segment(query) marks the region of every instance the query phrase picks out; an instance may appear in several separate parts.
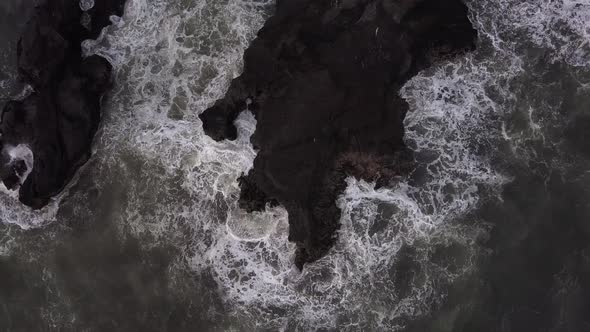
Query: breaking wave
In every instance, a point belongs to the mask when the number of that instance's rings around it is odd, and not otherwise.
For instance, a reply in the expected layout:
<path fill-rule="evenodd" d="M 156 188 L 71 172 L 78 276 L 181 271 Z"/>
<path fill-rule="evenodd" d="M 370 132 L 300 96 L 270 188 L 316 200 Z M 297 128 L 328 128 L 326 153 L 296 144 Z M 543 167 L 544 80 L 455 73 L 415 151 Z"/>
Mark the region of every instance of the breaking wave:
<path fill-rule="evenodd" d="M 374 184 L 349 178 L 347 189 L 336 202 L 343 212 L 338 242 L 327 256 L 306 267 L 302 274 L 293 266 L 294 245 L 288 242 L 287 212 L 280 207 L 249 215 L 238 208 L 237 176 L 249 170 L 256 154 L 248 141 L 256 125 L 252 114 L 244 111 L 236 121 L 240 137 L 235 142 L 215 142 L 205 135 L 197 115 L 222 96 L 232 78 L 240 74 L 242 54 L 272 10 L 272 0 L 195 0 L 189 1 L 129 0 L 124 18 L 112 18 L 114 25 L 105 29 L 98 40 L 84 42 L 85 53 L 102 55 L 114 65 L 116 86 L 104 103 L 105 110 L 91 160 L 80 172 L 80 179 L 43 211 L 33 212 L 21 207 L 6 193 L 1 193 L 0 220 L 34 228 L 59 219 L 85 215 L 90 222 L 108 217 L 115 220 L 122 233 L 130 232 L 144 239 L 144 247 L 172 242 L 181 248 L 192 271 L 212 274 L 229 309 L 253 328 L 304 329 L 337 326 L 340 330 L 373 329 L 400 330 L 408 320 L 429 313 L 443 301 L 447 284 L 476 270 L 476 258 L 483 253 L 477 243 L 486 237 L 490 226 L 470 214 L 485 200 L 495 200 L 507 180 L 497 159 L 506 154 L 525 158 L 532 153 L 527 147 L 531 140 L 545 140 L 544 132 L 555 118 L 547 104 L 521 103 L 518 92 L 530 71 L 530 46 L 534 46 L 552 62 L 581 68 L 590 62 L 590 6 L 580 1 L 468 0 L 472 20 L 480 35 L 477 51 L 424 71 L 407 83 L 401 93 L 411 106 L 405 120 L 407 143 L 414 152 L 418 167 L 410 176 L 402 178 L 390 188 L 375 189 Z M 520 116 L 529 126 L 513 126 L 515 116 Z"/>

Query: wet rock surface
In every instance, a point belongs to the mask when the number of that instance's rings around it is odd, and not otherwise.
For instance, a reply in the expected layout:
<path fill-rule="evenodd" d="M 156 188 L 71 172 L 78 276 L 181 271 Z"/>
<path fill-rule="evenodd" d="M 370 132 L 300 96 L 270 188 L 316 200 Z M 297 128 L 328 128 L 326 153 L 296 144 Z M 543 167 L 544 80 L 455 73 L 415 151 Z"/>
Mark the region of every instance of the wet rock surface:
<path fill-rule="evenodd" d="M 105 59 L 95 56 L 83 58 L 81 44 L 84 40 L 97 38 L 102 28 L 110 23 L 109 16 L 123 14 L 124 0 L 97 1 L 83 6 L 77 0 L 51 0 L 37 4 L 24 28 L 17 47 L 18 71 L 20 79 L 32 87 L 32 92 L 22 100 L 8 101 L 2 112 L 0 128 L 1 136 L 0 177 L 7 188 L 18 190 L 21 202 L 36 209 L 45 206 L 51 197 L 59 193 L 79 168 L 89 159 L 92 140 L 100 122 L 100 99 L 110 86 L 111 66 Z M 24 146 L 27 153 L 15 153 L 16 149 L 22 151 Z"/>
<path fill-rule="evenodd" d="M 335 233 L 339 227 L 340 211 L 335 202 L 345 188 L 345 177 L 352 176 L 375 182 L 380 186 L 389 184 L 396 176 L 406 174 L 412 167 L 412 156 L 405 147 L 403 121 L 409 105 L 397 94 L 405 82 L 421 70 L 438 61 L 473 49 L 477 35 L 469 20 L 467 7 L 460 0 L 346 0 L 337 2 L 324 0 L 283 0 L 277 2 L 275 15 L 268 20 L 244 55 L 244 72 L 233 81 L 224 98 L 200 115 L 205 132 L 215 140 L 236 139 L 237 131 L 232 122 L 242 110 L 250 109 L 257 119 L 257 130 L 251 139 L 253 146 L 259 151 L 252 170 L 240 179 L 241 193 L 240 206 L 249 211 L 262 210 L 268 204 L 281 204 L 289 211 L 290 239 L 298 245 L 295 262 L 299 268 L 325 255 L 335 241 Z"/>

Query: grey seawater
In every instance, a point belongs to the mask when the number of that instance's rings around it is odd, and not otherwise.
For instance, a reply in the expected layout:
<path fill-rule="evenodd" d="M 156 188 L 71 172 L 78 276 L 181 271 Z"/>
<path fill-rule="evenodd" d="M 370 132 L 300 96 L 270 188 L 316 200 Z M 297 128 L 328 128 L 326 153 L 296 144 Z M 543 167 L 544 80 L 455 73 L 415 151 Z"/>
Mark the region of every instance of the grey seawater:
<path fill-rule="evenodd" d="M 583 330 L 585 324 L 576 308 L 584 308 L 576 299 L 586 292 L 583 278 L 587 272 L 590 168 L 588 143 L 590 92 L 590 4 L 580 0 L 470 0 L 471 18 L 480 33 L 477 51 L 427 70 L 410 81 L 401 92 L 412 107 L 406 118 L 406 142 L 416 151 L 417 171 L 388 189 L 374 189 L 374 185 L 349 178 L 347 191 L 337 201 L 343 212 L 339 241 L 329 255 L 299 273 L 292 265 L 293 246 L 287 242 L 287 215 L 281 207 L 250 215 L 237 209 L 237 176 L 250 168 L 256 153 L 247 141 L 256 126 L 252 115 L 246 112 L 238 118 L 239 140 L 217 143 L 205 136 L 197 115 L 223 94 L 231 79 L 240 73 L 242 53 L 272 11 L 272 0 L 128 0 L 125 17 L 116 19 L 97 41 L 84 42 L 85 53 L 103 55 L 115 65 L 115 88 L 104 101 L 103 122 L 94 144 L 94 155 L 63 194 L 42 211 L 33 212 L 21 207 L 10 193 L 0 189 L 0 330 L 314 330 L 371 330 L 494 331 Z M 14 81 L 14 28 L 1 25 L 3 68 L 1 98 L 18 95 L 21 88 Z M 27 7 L 23 2 L 0 4 L 1 18 L 22 18 Z"/>

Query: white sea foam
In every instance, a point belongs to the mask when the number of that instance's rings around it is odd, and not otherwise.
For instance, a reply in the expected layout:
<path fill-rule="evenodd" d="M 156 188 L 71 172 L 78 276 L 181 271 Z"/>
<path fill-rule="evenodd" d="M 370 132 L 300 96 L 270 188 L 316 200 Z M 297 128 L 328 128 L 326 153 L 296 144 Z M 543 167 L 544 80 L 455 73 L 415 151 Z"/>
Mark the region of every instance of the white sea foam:
<path fill-rule="evenodd" d="M 552 49 L 555 53 L 550 57 L 554 61 L 564 61 L 573 66 L 580 66 L 584 67 L 590 65 L 590 2 L 583 0 L 570 0 L 548 1 L 539 0 L 519 1 L 503 0 L 497 2 L 498 10 L 503 12 L 506 16 L 504 22 L 510 24 L 510 33 L 526 33 L 530 39 L 528 40 L 540 47 Z"/>
<path fill-rule="evenodd" d="M 211 271 L 229 308 L 254 327 L 281 329 L 298 327 L 302 330 L 337 326 L 343 330 L 394 330 L 403 326 L 403 320 L 427 313 L 444 298 L 445 285 L 473 270 L 479 248 L 473 243 L 486 234 L 487 226 L 478 220 L 462 220 L 486 197 L 495 195 L 507 179 L 490 164 L 496 149 L 506 145 L 519 154 L 525 141 L 544 128 L 543 109 L 519 108 L 513 89 L 526 72 L 525 43 L 552 50 L 551 61 L 563 61 L 573 66 L 582 66 L 588 59 L 588 6 L 580 1 L 518 1 L 514 0 L 468 1 L 481 38 L 476 52 L 425 71 L 406 84 L 401 93 L 411 106 L 406 118 L 406 142 L 415 152 L 420 166 L 416 172 L 390 189 L 375 189 L 373 184 L 349 179 L 346 191 L 336 202 L 342 210 L 340 238 L 329 254 L 299 273 L 293 266 L 294 245 L 288 242 L 287 214 L 283 208 L 267 209 L 265 213 L 247 214 L 237 208 L 238 187 L 236 178 L 251 167 L 256 153 L 247 141 L 256 126 L 252 114 L 245 112 L 238 119 L 239 140 L 217 143 L 204 135 L 197 115 L 222 96 L 231 79 L 240 73 L 242 53 L 264 20 L 269 1 L 212 0 L 178 1 L 128 0 L 125 16 L 96 40 L 84 42 L 85 52 L 102 54 L 115 65 L 115 90 L 105 102 L 105 115 L 96 143 L 92 177 L 98 191 L 113 197 L 112 214 L 123 230 L 155 240 L 143 242 L 147 246 L 177 241 L 195 271 Z M 520 112 L 531 122 L 528 129 L 517 128 L 504 121 L 508 115 Z M 0 211 L 21 222 L 30 218 L 14 204 Z M 86 199 L 84 192 L 73 192 L 71 201 Z M 192 237 L 186 238 L 187 228 Z"/>
<path fill-rule="evenodd" d="M 421 74 L 406 85 L 402 93 L 412 107 L 406 118 L 407 142 L 415 151 L 424 169 L 423 174 L 403 180 L 392 189 L 374 189 L 374 184 L 349 179 L 347 190 L 337 202 L 342 211 L 341 228 L 338 242 L 328 255 L 317 262 L 306 266 L 301 275 L 292 266 L 293 245 L 287 243 L 287 215 L 280 215 L 275 227 L 266 237 L 254 242 L 237 242 L 234 237 L 222 236 L 206 254 L 231 303 L 245 305 L 244 313 L 259 324 L 276 328 L 289 324 L 302 328 L 339 326 L 344 329 L 397 329 L 403 326 L 401 318 L 409 318 L 427 313 L 441 300 L 445 285 L 472 269 L 472 261 L 478 250 L 472 243 L 480 236 L 485 236 L 487 225 L 475 221 L 465 224 L 453 223 L 478 205 L 481 186 L 490 192 L 498 189 L 507 180 L 492 169 L 482 150 L 496 143 L 500 125 L 494 116 L 497 112 L 496 103 L 486 96 L 485 87 L 497 77 L 498 73 L 489 73 L 489 68 L 470 57 L 445 64 Z M 457 266 L 450 268 L 435 259 L 436 254 L 450 247 L 460 248 L 461 257 L 455 257 Z M 287 310 L 289 314 L 277 314 L 276 310 Z M 410 270 L 409 276 L 403 276 L 401 270 Z M 412 267 L 405 266 L 407 260 L 411 261 Z"/>
<path fill-rule="evenodd" d="M 53 198 L 47 206 L 40 210 L 33 210 L 28 207 L 21 204 L 18 200 L 18 192 L 7 189 L 4 184 L 0 183 L 0 221 L 4 223 L 16 224 L 22 228 L 25 229 L 37 228 L 48 224 L 55 221 L 60 202 L 63 194 Z"/>
<path fill-rule="evenodd" d="M 15 241 L 13 236 L 10 231 L 10 230 L 7 229 L 3 234 L 0 234 L 0 257 L 7 256 L 9 256 L 12 251 L 15 244 Z"/>
<path fill-rule="evenodd" d="M 512 62 L 505 75 L 499 76 L 498 82 L 503 93 L 497 94 L 495 88 L 491 89 L 504 117 L 502 127 L 502 135 L 512 150 L 513 154 L 525 164 L 531 160 L 538 159 L 547 146 L 558 146 L 566 123 L 563 111 L 559 106 L 561 95 L 559 77 L 551 75 L 544 77 L 545 71 L 555 70 L 555 66 L 569 66 L 562 75 L 568 73 L 577 81 L 578 91 L 575 95 L 565 97 L 570 99 L 584 94 L 584 87 L 588 85 L 587 73 L 590 68 L 590 5 L 587 1 L 567 0 L 546 1 L 538 0 L 520 1 L 499 0 L 490 2 L 478 1 L 470 1 L 476 12 L 493 15 L 478 15 L 478 28 L 495 47 L 497 56 L 503 57 L 505 63 Z M 558 163 L 552 166 L 559 168 Z"/>
<path fill-rule="evenodd" d="M 95 5 L 94 0 L 80 0 L 79 5 L 81 10 L 83 11 L 87 11 L 91 10 L 94 6 Z"/>
<path fill-rule="evenodd" d="M 479 250 L 474 243 L 480 237 L 486 235 L 487 225 L 477 220 L 458 221 L 476 208 L 483 195 L 494 197 L 508 179 L 492 167 L 491 160 L 500 146 L 507 145 L 517 153 L 523 149 L 523 143 L 515 137 L 543 139 L 541 119 L 531 107 L 524 109 L 530 124 L 525 133 L 513 126 L 507 133 L 504 118 L 520 111 L 512 87 L 526 71 L 520 44 L 528 42 L 553 50 L 552 61 L 563 61 L 574 66 L 581 64 L 589 54 L 576 47 L 587 43 L 587 20 L 581 19 L 588 13 L 586 4 L 573 8 L 570 2 L 551 2 L 551 6 L 543 6 L 541 2 L 527 4 L 527 8 L 538 7 L 540 11 L 524 13 L 521 2 L 486 2 L 470 4 L 474 12 L 473 19 L 480 33 L 480 49 L 473 54 L 425 71 L 410 81 L 401 92 L 411 107 L 405 121 L 407 143 L 415 151 L 421 167 L 411 178 L 402 180 L 395 188 L 375 190 L 372 184 L 349 179 L 347 190 L 337 202 L 343 214 L 339 240 L 331 253 L 299 274 L 292 267 L 292 245 L 285 244 L 286 216 L 281 216 L 276 227 L 268 236 L 254 244 L 221 238 L 208 254 L 229 301 L 247 308 L 241 310 L 260 326 L 311 328 L 337 326 L 342 329 L 398 329 L 404 324 L 397 318 L 409 318 L 429 312 L 444 297 L 445 285 L 473 269 L 472 263 Z M 451 247 L 459 248 L 463 253 L 453 268 L 437 261 L 437 252 Z M 401 283 L 396 274 L 408 269 L 413 274 Z M 403 265 L 407 254 L 415 266 L 409 268 Z M 555 32 L 563 23 L 568 27 L 568 31 Z M 553 41 L 568 39 L 566 43 L 558 44 Z"/>
<path fill-rule="evenodd" d="M 55 220 L 55 214 L 57 211 L 58 204 L 55 202 L 50 203 L 49 206 L 39 211 L 33 211 L 29 208 L 20 204 L 18 200 L 18 190 L 8 190 L 3 183 L 0 183 L 0 222 L 16 224 L 25 229 L 41 226 Z M 20 184 L 24 183 L 33 168 L 33 154 L 29 147 L 23 143 L 17 146 L 4 146 L 2 153 L 8 155 L 10 163 L 20 160 L 24 160 L 27 169 L 23 175 L 19 176 Z"/>

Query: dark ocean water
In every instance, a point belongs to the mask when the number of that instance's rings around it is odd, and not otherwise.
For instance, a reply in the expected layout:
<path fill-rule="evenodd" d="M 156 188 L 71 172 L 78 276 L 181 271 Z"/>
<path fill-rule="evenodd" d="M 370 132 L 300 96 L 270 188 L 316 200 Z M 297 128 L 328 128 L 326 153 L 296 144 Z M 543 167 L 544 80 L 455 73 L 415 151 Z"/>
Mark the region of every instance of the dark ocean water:
<path fill-rule="evenodd" d="M 394 187 L 376 190 L 372 184 L 352 179 L 338 203 L 343 212 L 340 240 L 330 254 L 300 273 L 292 266 L 293 246 L 287 243 L 286 213 L 280 207 L 250 216 L 237 209 L 237 176 L 250 167 L 255 154 L 247 140 L 256 125 L 251 114 L 242 114 L 237 122 L 240 137 L 236 142 L 215 143 L 203 134 L 197 115 L 220 96 L 241 67 L 241 55 L 272 10 L 272 1 L 242 0 L 129 0 L 125 14 L 96 41 L 85 42 L 85 52 L 106 56 L 116 68 L 115 88 L 104 101 L 104 121 L 95 142 L 93 157 L 66 191 L 45 209 L 35 213 L 20 206 L 4 189 L 0 193 L 0 331 L 51 330 L 93 331 L 114 330 L 288 330 L 529 331 L 590 331 L 590 3 L 582 0 L 470 0 L 471 18 L 480 35 L 476 52 L 426 70 L 408 83 L 401 93 L 412 106 L 406 120 L 407 144 L 416 151 L 417 170 Z M 19 95 L 23 88 L 15 80 L 15 42 L 31 2 L 4 0 L 0 5 L 0 101 Z"/>

